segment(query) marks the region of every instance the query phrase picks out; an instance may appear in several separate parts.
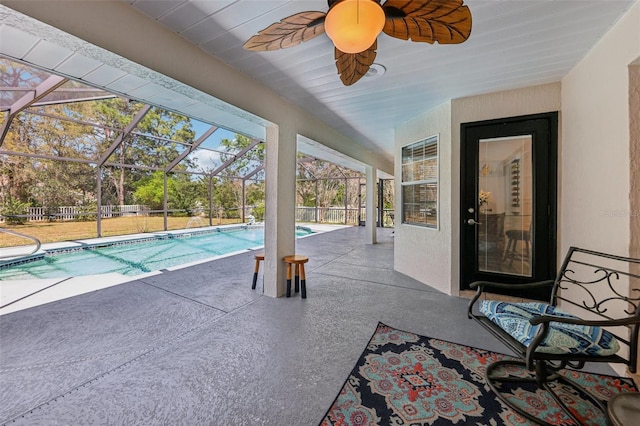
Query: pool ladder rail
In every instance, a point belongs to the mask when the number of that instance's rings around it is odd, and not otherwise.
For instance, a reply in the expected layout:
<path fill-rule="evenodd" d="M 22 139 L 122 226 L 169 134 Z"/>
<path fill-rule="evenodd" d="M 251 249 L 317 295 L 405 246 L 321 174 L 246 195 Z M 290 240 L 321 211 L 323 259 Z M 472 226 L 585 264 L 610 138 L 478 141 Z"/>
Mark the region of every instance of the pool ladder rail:
<path fill-rule="evenodd" d="M 37 238 L 32 236 L 9 230 L 4 228 L 0 228 L 0 232 L 6 233 L 15 236 L 32 240 L 35 244 L 35 248 L 31 252 L 24 254 L 19 254 L 14 253 L 6 255 L 0 255 L 0 264 L 3 263 L 3 259 L 8 259 L 13 262 L 22 258 L 27 258 L 31 256 L 40 250 L 41 244 L 40 240 Z"/>

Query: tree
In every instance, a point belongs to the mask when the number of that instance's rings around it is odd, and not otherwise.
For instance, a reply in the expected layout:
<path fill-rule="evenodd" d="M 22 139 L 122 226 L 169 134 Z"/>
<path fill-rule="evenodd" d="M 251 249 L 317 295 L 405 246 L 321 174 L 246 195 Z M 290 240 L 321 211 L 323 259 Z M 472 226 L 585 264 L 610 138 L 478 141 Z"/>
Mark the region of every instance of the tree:
<path fill-rule="evenodd" d="M 168 180 L 168 205 L 170 209 L 175 209 L 184 210 L 186 214 L 191 216 L 195 213 L 199 213 L 198 209 L 201 209 L 208 197 L 206 187 L 202 179 L 192 180 L 190 176 L 186 174 L 172 174 Z"/>
<path fill-rule="evenodd" d="M 34 186 L 36 181 L 34 169 L 31 161 L 23 157 L 11 156 L 3 156 L 0 160 L 0 199 L 1 205 L 4 205 L 13 199 L 19 200 L 30 203 L 32 199 L 28 190 Z"/>
<path fill-rule="evenodd" d="M 240 183 L 237 179 L 224 178 L 217 178 L 214 182 L 213 202 L 216 208 L 224 210 L 223 216 L 227 218 L 232 217 L 238 217 L 238 210 L 242 203 L 241 198 L 241 192 Z"/>
<path fill-rule="evenodd" d="M 25 202 L 30 200 L 28 188 L 32 187 L 34 180 L 32 162 L 24 157 L 4 156 L 0 160 L 0 201 L 3 206 L 11 202 L 15 203 L 21 201 Z M 29 69 L 7 59 L 0 58 L 0 87 L 17 87 L 30 88 L 35 87 L 47 77 L 47 73 L 34 69 Z M 4 141 L 0 141 L 3 149 L 13 151 L 25 142 L 24 134 L 20 134 L 15 130 L 20 128 L 20 124 L 14 119 L 9 132 L 6 136 Z M 10 92 L 0 91 L 1 103 L 5 105 L 14 103 L 18 98 Z M 8 113 L 2 112 L 0 118 L 0 124 L 4 123 Z"/>
<path fill-rule="evenodd" d="M 37 69 L 19 65 L 15 62 L 0 57 L 0 86 L 5 87 L 34 87 L 36 86 L 47 78 L 49 74 L 43 71 Z"/>
<path fill-rule="evenodd" d="M 265 186 L 264 182 L 256 182 L 248 185 L 247 184 L 245 189 L 246 203 L 250 205 L 254 205 L 262 201 L 264 201 L 265 197 Z"/>
<path fill-rule="evenodd" d="M 305 206 L 315 206 L 322 207 L 341 206 L 345 206 L 345 196 L 347 202 L 351 207 L 355 207 L 359 185 L 359 180 L 354 178 L 362 177 L 361 173 L 348 169 L 342 168 L 332 163 L 319 160 L 305 161 L 299 163 L 298 168 L 296 191 L 298 196 L 298 204 Z"/>
<path fill-rule="evenodd" d="M 201 179 L 195 180 L 191 180 L 188 174 L 176 173 L 168 176 L 167 181 L 167 190 L 168 208 L 171 210 L 183 210 L 190 215 L 207 200 L 206 186 Z M 160 171 L 156 171 L 150 176 L 142 180 L 138 185 L 134 193 L 134 197 L 137 202 L 148 206 L 154 210 L 162 210 L 164 207 L 164 173 Z"/>
<path fill-rule="evenodd" d="M 118 204 L 125 204 L 128 194 L 133 192 L 134 182 L 152 173 L 143 169 L 132 169 L 122 166 L 129 165 L 136 165 L 157 168 L 164 168 L 185 148 L 183 144 L 189 144 L 193 142 L 195 134 L 191 121 L 188 117 L 158 108 L 151 108 L 135 127 L 135 130 L 125 137 L 112 155 L 108 158 L 108 163 L 119 166 L 110 168 L 106 177 L 111 180 L 112 187 L 116 192 Z M 126 126 L 130 124 L 133 118 L 142 108 L 143 104 L 123 100 L 118 98 L 98 102 L 94 117 L 106 126 L 99 128 L 99 136 L 102 140 L 100 151 L 105 152 L 117 139 L 123 132 Z M 182 168 L 188 167 L 188 160 L 185 159 Z"/>
<path fill-rule="evenodd" d="M 256 219 L 260 221 L 264 220 L 265 210 L 265 184 L 263 180 L 259 182 L 255 182 L 246 186 L 245 190 L 246 204 L 253 207 L 250 212 Z"/>
<path fill-rule="evenodd" d="M 242 199 L 241 178 L 252 172 L 257 168 L 263 165 L 265 156 L 265 149 L 264 144 L 260 143 L 244 155 L 236 158 L 236 154 L 252 144 L 255 140 L 243 135 L 236 134 L 234 139 L 221 139 L 220 146 L 224 151 L 220 156 L 220 160 L 219 164 L 207 172 L 210 173 L 217 167 L 230 159 L 235 158 L 235 160 L 215 177 L 213 201 L 217 209 L 222 209 L 225 213 L 225 217 L 237 216 L 243 205 Z M 264 184 L 262 184 L 262 193 L 258 187 L 251 187 L 247 192 L 247 203 L 255 205 L 258 201 L 259 196 L 264 201 Z M 252 195 L 248 195 L 249 191 Z"/>
<path fill-rule="evenodd" d="M 156 170 L 171 172 L 185 172 L 194 166 L 188 156 L 171 170 L 167 170 L 168 165 L 193 143 L 195 136 L 191 119 L 185 116 L 158 108 L 150 108 L 126 135 L 124 131 L 145 105 L 117 97 L 80 101 L 68 100 L 74 93 L 97 90 L 69 80 L 62 88 L 51 93 L 40 106 L 31 106 L 15 117 L 2 148 L 11 151 L 33 155 L 33 157 L 13 155 L 0 157 L 0 202 L 4 203 L 14 198 L 18 201 L 55 207 L 62 205 L 87 205 L 96 203 L 96 164 L 100 164 L 101 204 L 128 204 L 136 198 L 147 200 L 157 208 L 162 207 L 162 186 L 153 174 Z M 169 208 L 188 210 L 207 202 L 206 186 L 201 180 L 184 173 L 174 173 L 169 178 Z M 48 73 L 0 58 L 0 85 L 21 88 L 33 88 L 49 77 Z M 12 91 L 0 91 L 3 104 L 12 104 L 15 100 Z M 240 144 L 250 143 L 249 139 L 237 138 Z M 0 120 L 7 117 L 6 112 L 0 112 Z M 107 150 L 114 146 L 113 152 Z"/>
<path fill-rule="evenodd" d="M 95 108 L 93 112 L 93 118 L 104 126 L 96 129 L 97 137 L 102 140 L 98 147 L 98 152 L 101 154 L 106 152 L 123 132 L 125 128 L 131 121 L 135 114 L 142 108 L 142 104 L 127 102 L 118 98 L 100 101 L 95 103 Z M 125 169 L 122 167 L 107 169 L 104 176 L 111 181 L 111 189 L 115 190 L 117 195 L 117 203 L 121 205 L 125 204 Z M 128 164 L 126 156 L 127 150 L 127 141 L 123 140 L 108 160 L 112 163 L 123 165 Z"/>
<path fill-rule="evenodd" d="M 223 172 L 225 176 L 243 177 L 264 163 L 265 155 L 265 144 L 259 143 L 251 150 L 241 157 L 236 158 L 234 162 L 229 165 Z M 234 140 L 222 139 L 220 143 L 221 147 L 229 153 L 221 153 L 221 164 L 235 156 L 235 154 L 252 144 L 254 140 L 243 135 L 236 134 Z"/>
<path fill-rule="evenodd" d="M 162 210 L 164 207 L 164 176 L 162 171 L 156 171 L 150 176 L 141 180 L 138 184 L 134 194 L 134 199 L 136 203 L 143 204 L 154 210 Z"/>
<path fill-rule="evenodd" d="M 86 105 L 82 103 L 63 105 L 53 105 L 45 107 L 33 107 L 27 112 L 18 115 L 14 120 L 11 130 L 5 139 L 4 148 L 11 151 L 30 153 L 50 156 L 54 158 L 88 161 L 92 160 L 95 154 L 87 135 L 91 135 L 93 129 L 89 125 L 63 119 L 67 117 L 86 113 Z M 0 174 L 4 177 L 3 182 L 15 187 L 14 194 L 23 201 L 35 205 L 46 205 L 50 207 L 62 205 L 76 205 L 94 197 L 95 180 L 91 165 L 80 162 L 66 162 L 15 156 L 8 156 L 2 163 Z"/>
<path fill-rule="evenodd" d="M 310 160 L 300 155 L 298 163 L 296 188 L 297 196 L 297 205 L 308 207 L 318 207 L 322 215 L 321 220 L 336 220 L 335 209 L 327 209 L 331 207 L 350 208 L 358 208 L 359 202 L 360 180 L 363 175 L 359 172 L 345 168 L 332 163 L 316 159 Z M 350 219 L 342 217 L 340 221 Z"/>

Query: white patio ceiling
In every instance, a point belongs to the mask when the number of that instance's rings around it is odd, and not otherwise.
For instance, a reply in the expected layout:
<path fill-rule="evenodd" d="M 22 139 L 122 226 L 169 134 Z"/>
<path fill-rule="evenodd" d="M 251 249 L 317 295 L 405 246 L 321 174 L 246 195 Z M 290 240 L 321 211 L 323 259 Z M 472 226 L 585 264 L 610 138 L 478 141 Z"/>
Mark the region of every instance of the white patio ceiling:
<path fill-rule="evenodd" d="M 222 0 L 218 1 L 182 0 L 120 0 L 130 5 L 132 13 L 142 13 L 262 84 L 314 115 L 365 147 L 393 155 L 394 127 L 450 99 L 558 81 L 575 66 L 632 4 L 635 0 L 467 0 L 473 19 L 473 29 L 468 41 L 460 45 L 433 45 L 397 40 L 383 34 L 379 36 L 376 62 L 386 67 L 386 73 L 377 79 L 364 79 L 350 87 L 343 86 L 336 72 L 331 42 L 324 35 L 290 49 L 257 53 L 244 50 L 241 45 L 252 35 L 272 23 L 297 12 L 307 10 L 327 11 L 326 0 Z M 0 53 L 37 65 L 122 95 L 181 112 L 195 118 L 258 138 L 264 137 L 261 119 L 189 87 L 92 46 L 76 46 L 80 41 L 72 37 L 62 38 L 7 8 L 0 6 Z"/>

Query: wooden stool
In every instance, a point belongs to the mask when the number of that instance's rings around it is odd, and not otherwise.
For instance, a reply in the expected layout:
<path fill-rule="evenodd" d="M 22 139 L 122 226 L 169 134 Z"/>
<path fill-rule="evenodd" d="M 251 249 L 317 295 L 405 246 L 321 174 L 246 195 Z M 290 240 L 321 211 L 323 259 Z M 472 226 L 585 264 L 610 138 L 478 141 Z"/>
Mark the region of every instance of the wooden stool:
<path fill-rule="evenodd" d="M 257 253 L 254 255 L 255 261 L 255 265 L 253 279 L 252 285 L 252 289 L 255 289 L 257 284 L 258 274 L 259 270 L 260 262 L 264 260 L 264 253 Z"/>
<path fill-rule="evenodd" d="M 309 260 L 307 256 L 299 255 L 292 255 L 284 257 L 283 261 L 287 264 L 287 297 L 291 296 L 292 265 L 295 265 L 295 291 L 297 294 L 301 289 L 301 297 L 306 299 L 306 277 L 304 264 Z"/>

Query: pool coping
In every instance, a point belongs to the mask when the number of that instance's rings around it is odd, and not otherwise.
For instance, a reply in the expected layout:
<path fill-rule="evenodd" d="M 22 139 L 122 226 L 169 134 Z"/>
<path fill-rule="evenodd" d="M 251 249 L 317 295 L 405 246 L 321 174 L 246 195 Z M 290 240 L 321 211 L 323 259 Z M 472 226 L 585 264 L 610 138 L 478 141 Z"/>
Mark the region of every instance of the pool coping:
<path fill-rule="evenodd" d="M 0 271 L 4 269 L 38 260 L 49 255 L 54 255 L 95 248 L 119 245 L 134 244 L 159 240 L 190 237 L 196 235 L 204 235 L 219 232 L 224 232 L 236 229 L 246 230 L 252 228 L 264 228 L 263 224 L 259 223 L 253 225 L 245 224 L 237 224 L 213 226 L 206 227 L 144 233 L 104 237 L 80 240 L 72 240 L 60 242 L 42 244 L 38 251 L 29 255 L 24 255 L 16 254 L 15 258 L 9 258 L 5 260 L 0 259 Z M 309 226 L 296 225 L 296 229 L 304 229 L 313 232 L 323 232 L 321 231 L 313 231 Z M 4 250 L 16 251 L 25 246 L 13 247 Z"/>
<path fill-rule="evenodd" d="M 125 244 L 132 244 L 171 238 L 177 238 L 189 236 L 196 234 L 205 234 L 218 232 L 222 229 L 226 230 L 233 229 L 248 229 L 250 225 L 257 228 L 261 225 L 232 224 L 234 225 L 224 225 L 199 228 L 133 234 L 117 236 L 100 237 L 88 239 L 74 240 L 42 244 L 39 250 L 31 255 L 21 256 L 18 254 L 15 259 L 0 260 L 0 270 L 20 264 L 27 263 L 34 260 L 42 258 L 44 256 L 83 250 L 91 248 Z M 22 247 L 29 247 L 27 246 L 9 248 L 16 251 Z"/>
<path fill-rule="evenodd" d="M 59 300 L 160 274 L 169 271 L 174 271 L 219 259 L 257 250 L 264 249 L 263 244 L 245 249 L 197 260 L 151 272 L 130 276 L 114 273 L 53 278 L 13 280 L 0 280 L 2 287 L 0 294 L 0 316 L 21 310 Z M 149 240 L 178 237 L 196 233 L 213 233 L 220 229 L 256 227 L 263 227 L 262 222 L 254 225 L 238 224 L 177 230 L 96 238 L 43 244 L 40 250 L 32 256 L 44 257 L 48 252 L 66 252 L 121 243 L 128 244 Z M 344 228 L 351 226 L 337 225 L 309 224 L 296 224 L 296 228 L 307 228 L 316 234 Z M 1 264 L 2 269 L 8 267 L 6 262 Z M 310 234 L 297 238 L 306 238 L 315 234 Z M 22 262 L 8 264 L 13 266 Z"/>

